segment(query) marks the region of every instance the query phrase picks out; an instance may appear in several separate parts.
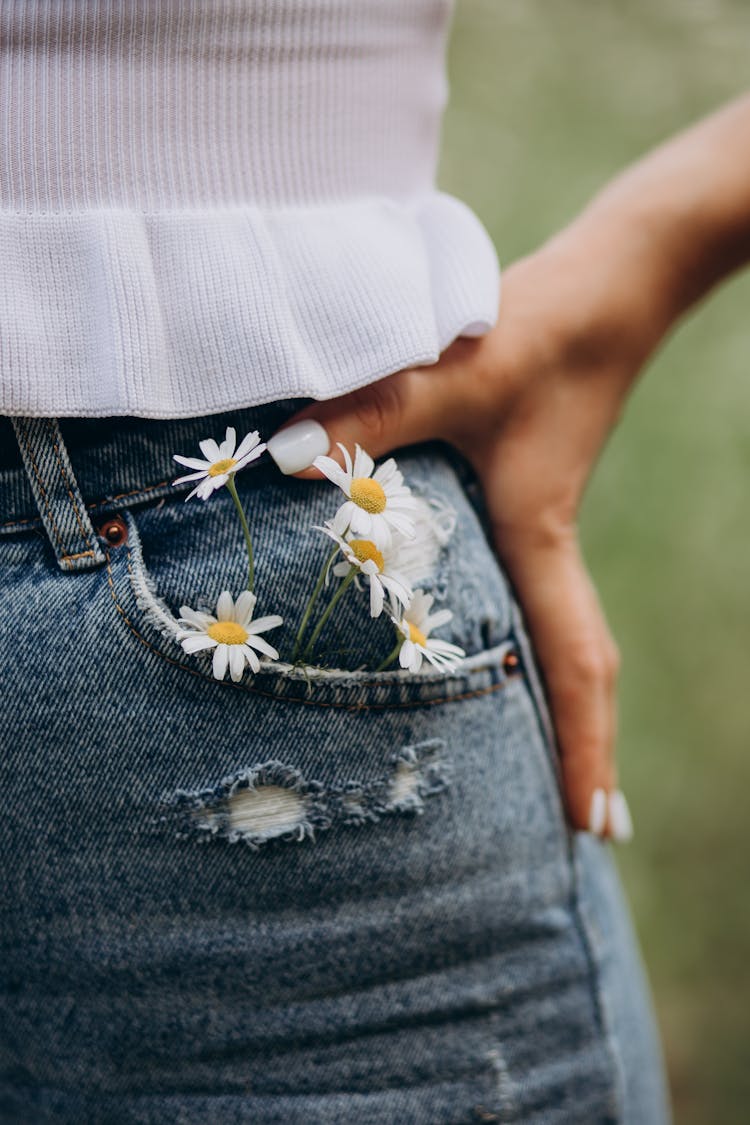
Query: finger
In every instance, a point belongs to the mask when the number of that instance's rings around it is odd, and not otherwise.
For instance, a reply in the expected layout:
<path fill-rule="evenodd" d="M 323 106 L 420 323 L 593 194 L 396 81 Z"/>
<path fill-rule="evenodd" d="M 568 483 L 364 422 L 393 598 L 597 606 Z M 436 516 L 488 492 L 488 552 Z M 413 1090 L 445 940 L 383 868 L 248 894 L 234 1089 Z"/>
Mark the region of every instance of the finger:
<path fill-rule="evenodd" d="M 613 784 L 613 743 L 616 726 L 614 683 L 617 671 L 610 648 L 605 644 L 606 628 L 600 604 L 573 537 L 554 544 L 541 542 L 525 533 L 516 542 L 505 528 L 498 536 L 498 549 L 520 601 L 547 690 L 561 758 L 565 803 L 572 826 L 604 835 L 610 830 L 608 794 Z"/>
<path fill-rule="evenodd" d="M 335 399 L 311 404 L 292 417 L 267 441 L 267 448 L 282 472 L 305 479 L 319 479 L 323 474 L 311 464 L 316 455 L 328 454 L 342 464 L 339 442 L 352 452 L 357 443 L 376 459 L 401 446 L 445 436 L 445 422 L 455 411 L 455 401 L 460 389 L 455 377 L 451 378 L 452 365 L 444 364 L 404 370 Z"/>
<path fill-rule="evenodd" d="M 620 656 L 619 649 L 610 632 L 603 614 L 601 615 L 602 635 L 601 642 L 605 665 L 610 668 L 609 689 L 610 696 L 608 713 L 611 726 L 607 744 L 609 748 L 608 771 L 607 818 L 604 835 L 616 842 L 621 843 L 629 841 L 633 835 L 633 824 L 627 800 L 619 785 L 616 753 L 618 706 L 617 686 L 620 666 Z"/>
<path fill-rule="evenodd" d="M 601 617 L 602 635 L 600 641 L 603 653 L 603 662 L 609 669 L 610 674 L 606 685 L 608 696 L 608 716 L 609 728 L 606 746 L 608 750 L 607 763 L 607 818 L 604 834 L 609 838 L 618 838 L 617 825 L 613 821 L 613 795 L 618 787 L 618 777 L 616 755 L 618 716 L 618 704 L 617 691 L 620 662 L 620 654 L 602 613 Z"/>

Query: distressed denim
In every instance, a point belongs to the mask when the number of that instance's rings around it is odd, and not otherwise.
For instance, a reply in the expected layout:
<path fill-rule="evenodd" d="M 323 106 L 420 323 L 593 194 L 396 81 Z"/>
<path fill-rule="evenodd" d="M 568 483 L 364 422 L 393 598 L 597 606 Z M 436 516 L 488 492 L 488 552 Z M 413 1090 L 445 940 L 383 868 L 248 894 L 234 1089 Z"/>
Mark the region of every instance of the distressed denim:
<path fill-rule="evenodd" d="M 661 1057 L 643 965 L 608 843 L 571 831 L 564 818 L 558 757 L 545 698 L 519 608 L 487 538 L 481 494 L 467 463 L 440 442 L 410 447 L 397 458 L 415 492 L 440 498 L 457 511 L 457 526 L 429 586 L 455 615 L 442 635 L 466 648 L 467 660 L 456 672 L 356 669 L 392 647 L 393 633 L 351 590 L 319 650 L 333 670 L 319 676 L 270 667 L 237 683 L 214 680 L 208 657 L 186 655 L 172 636 L 180 604 L 213 603 L 224 587 L 237 594 L 247 580 L 244 542 L 225 488 L 204 503 L 171 486 L 173 452 L 195 455 L 199 438 L 259 428 L 265 438 L 302 403 L 296 401 L 183 421 L 87 420 L 0 420 L 3 710 L 0 851 L 2 866 L 2 1122 L 302 1125 L 459 1125 L 478 1122 L 662 1124 L 670 1120 Z M 268 638 L 286 653 L 328 543 L 309 526 L 330 517 L 340 498 L 329 483 L 285 479 L 266 456 L 236 477 L 255 537 L 258 613 L 281 613 L 286 622 Z M 114 514 L 126 521 L 127 540 L 113 546 L 100 532 Z"/>

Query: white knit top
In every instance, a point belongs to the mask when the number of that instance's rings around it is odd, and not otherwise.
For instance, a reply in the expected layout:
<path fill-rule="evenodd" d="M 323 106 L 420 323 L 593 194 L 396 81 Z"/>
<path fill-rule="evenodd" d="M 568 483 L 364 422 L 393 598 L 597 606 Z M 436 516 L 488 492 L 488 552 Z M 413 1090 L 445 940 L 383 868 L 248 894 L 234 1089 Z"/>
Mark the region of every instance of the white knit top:
<path fill-rule="evenodd" d="M 497 320 L 500 268 L 485 227 L 462 201 L 435 188 L 441 117 L 448 94 L 444 56 L 453 0 L 1 0 L 0 22 L 0 414 L 177 417 L 210 413 L 290 397 L 330 398 L 407 366 L 434 362 L 455 336 L 482 334 Z"/>

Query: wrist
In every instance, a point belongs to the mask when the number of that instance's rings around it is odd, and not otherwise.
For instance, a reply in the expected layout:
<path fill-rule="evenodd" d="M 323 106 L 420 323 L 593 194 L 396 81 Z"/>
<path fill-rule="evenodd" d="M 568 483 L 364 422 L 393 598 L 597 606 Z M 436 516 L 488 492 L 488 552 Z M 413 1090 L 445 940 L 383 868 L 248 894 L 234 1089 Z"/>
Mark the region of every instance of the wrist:
<path fill-rule="evenodd" d="M 557 359 L 563 359 L 580 371 L 612 369 L 635 375 L 681 313 L 669 283 L 669 269 L 658 254 L 645 224 L 628 225 L 609 217 L 587 211 L 545 244 L 537 253 L 537 271 L 554 279 L 555 299 L 547 304 L 552 307 L 552 323 L 547 325 Z"/>

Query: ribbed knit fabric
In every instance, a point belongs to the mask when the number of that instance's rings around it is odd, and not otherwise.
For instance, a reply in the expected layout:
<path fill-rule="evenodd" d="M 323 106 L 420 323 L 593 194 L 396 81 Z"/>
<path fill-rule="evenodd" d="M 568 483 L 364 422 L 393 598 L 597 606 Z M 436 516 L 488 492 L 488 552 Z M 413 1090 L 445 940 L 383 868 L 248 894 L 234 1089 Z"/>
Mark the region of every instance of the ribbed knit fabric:
<path fill-rule="evenodd" d="M 0 17 L 0 413 L 174 417 L 202 414 L 294 396 L 332 397 L 406 366 L 433 362 L 453 338 L 487 331 L 498 315 L 499 271 L 495 250 L 484 228 L 465 203 L 435 188 L 441 117 L 448 94 L 444 57 L 452 0 L 3 0 Z"/>

